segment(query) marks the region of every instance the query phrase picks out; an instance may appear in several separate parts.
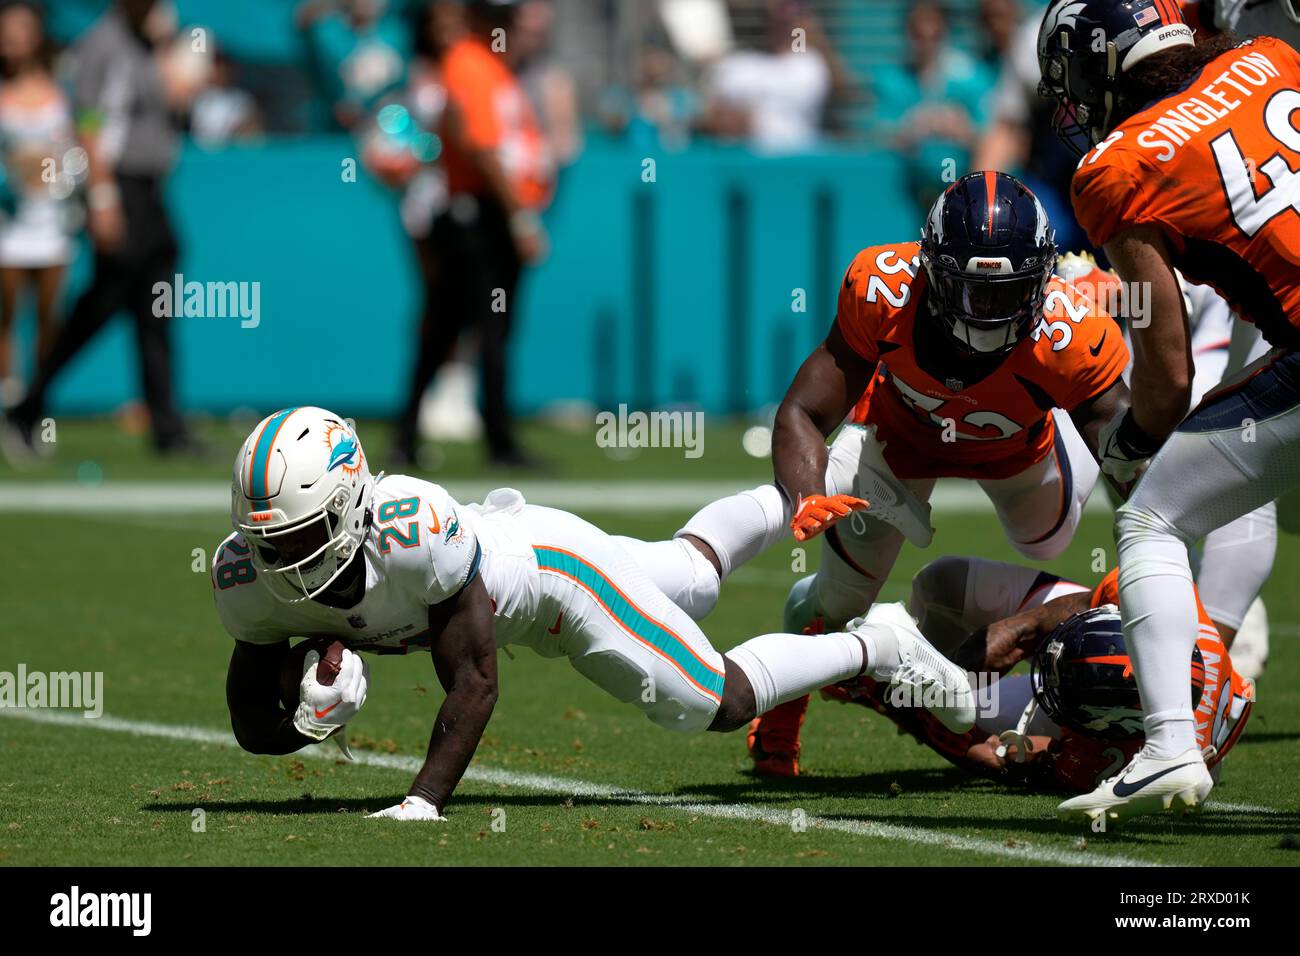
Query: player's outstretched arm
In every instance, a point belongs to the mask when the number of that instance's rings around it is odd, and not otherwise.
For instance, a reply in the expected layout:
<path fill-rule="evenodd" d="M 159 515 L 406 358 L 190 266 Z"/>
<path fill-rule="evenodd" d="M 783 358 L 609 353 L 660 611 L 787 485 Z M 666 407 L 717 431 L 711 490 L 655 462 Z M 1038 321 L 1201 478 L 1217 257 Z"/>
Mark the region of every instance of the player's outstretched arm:
<path fill-rule="evenodd" d="M 260 646 L 236 640 L 228 670 L 226 694 L 234 734 L 242 749 L 254 754 L 281 755 L 294 752 L 317 741 L 300 733 L 294 726 L 292 713 L 284 709 L 280 702 L 279 673 L 290 648 L 288 642 Z"/>
<path fill-rule="evenodd" d="M 827 463 L 826 437 L 839 426 L 870 383 L 876 364 L 864 359 L 848 344 L 836 322 L 825 340 L 803 363 L 777 411 L 773 437 L 773 460 L 776 483 L 796 508 L 801 500 L 826 495 L 825 474 Z"/>
<path fill-rule="evenodd" d="M 1111 386 L 1099 394 L 1081 403 L 1070 412 L 1070 416 L 1084 442 L 1095 457 L 1100 458 L 1099 447 L 1100 434 L 1105 425 L 1118 414 L 1121 414 L 1131 406 L 1131 393 L 1126 383 L 1121 379 L 1117 379 Z"/>
<path fill-rule="evenodd" d="M 1038 607 L 1024 611 L 975 631 L 952 655 L 955 662 L 968 669 L 980 672 L 996 672 L 1004 674 L 1017 664 L 1031 656 L 1042 642 L 1062 621 L 1088 608 L 1090 603 L 1090 592 L 1082 591 L 1056 598 Z"/>
<path fill-rule="evenodd" d="M 1075 407 L 1070 413 L 1071 419 L 1092 455 L 1100 463 L 1104 463 L 1101 435 L 1108 424 L 1124 415 L 1131 406 L 1131 392 L 1122 378 L 1116 380 L 1111 386 L 1099 394 Z M 1104 474 L 1121 498 L 1126 500 L 1132 489 L 1132 483 L 1120 482 Z"/>
<path fill-rule="evenodd" d="M 1151 446 L 1158 446 L 1179 424 L 1188 411 L 1194 371 L 1185 302 L 1164 236 L 1155 227 L 1138 226 L 1126 230 L 1105 245 L 1106 252 L 1129 290 L 1136 290 L 1141 299 L 1130 293 L 1129 319 L 1133 342 L 1134 366 L 1131 378 L 1132 402 L 1129 444 L 1140 444 L 1144 438 Z M 1140 300 L 1144 307 L 1135 307 Z"/>
<path fill-rule="evenodd" d="M 436 717 L 425 762 L 408 792 L 428 802 L 440 813 L 465 772 L 490 718 L 498 696 L 496 646 L 491 601 L 481 578 L 476 576 L 458 595 L 430 608 L 431 653 L 438 677 L 447 695 Z"/>

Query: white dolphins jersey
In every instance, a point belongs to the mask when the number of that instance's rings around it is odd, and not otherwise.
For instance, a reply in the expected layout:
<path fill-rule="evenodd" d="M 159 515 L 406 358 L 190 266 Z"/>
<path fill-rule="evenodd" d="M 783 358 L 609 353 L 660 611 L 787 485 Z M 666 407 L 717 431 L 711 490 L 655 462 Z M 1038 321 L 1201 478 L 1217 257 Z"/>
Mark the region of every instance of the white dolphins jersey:
<path fill-rule="evenodd" d="M 351 608 L 335 609 L 312 599 L 291 605 L 277 599 L 250 560 L 249 547 L 241 533 L 230 534 L 216 551 L 211 570 L 217 612 L 225 628 L 236 640 L 258 644 L 278 643 L 292 637 L 327 637 L 343 639 L 352 649 L 382 653 L 403 653 L 430 646 L 429 608 L 455 596 L 480 574 L 492 599 L 498 645 L 526 642 L 536 617 L 540 588 L 534 551 L 516 517 L 525 508 L 522 496 L 510 489 L 495 490 L 483 505 L 459 505 L 441 486 L 408 476 L 392 475 L 377 479 L 371 509 L 373 518 L 362 547 L 366 576 L 364 597 Z"/>

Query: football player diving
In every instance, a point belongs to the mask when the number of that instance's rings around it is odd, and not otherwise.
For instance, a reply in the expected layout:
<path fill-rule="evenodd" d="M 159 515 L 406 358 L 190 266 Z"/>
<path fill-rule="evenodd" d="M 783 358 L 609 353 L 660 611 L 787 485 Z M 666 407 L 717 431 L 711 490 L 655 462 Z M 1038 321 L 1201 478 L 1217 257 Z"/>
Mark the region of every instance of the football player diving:
<path fill-rule="evenodd" d="M 978 713 L 975 726 L 967 733 L 953 733 L 922 708 L 898 706 L 896 691 L 863 677 L 822 690 L 825 697 L 870 707 L 959 767 L 997 780 L 1047 790 L 1087 793 L 1125 764 L 1142 744 L 1142 711 L 1120 625 L 1116 571 L 1110 572 L 1094 590 L 1036 569 L 972 557 L 946 556 L 928 564 L 914 577 L 908 609 L 933 645 L 973 671 L 1004 675 L 1023 660 L 1032 662 L 1031 672 L 1003 676 L 991 698 L 997 705 Z M 1221 761 L 1240 737 L 1255 701 L 1255 683 L 1237 673 L 1214 625 L 1197 598 L 1198 632 L 1189 695 L 1196 717 L 1196 739 L 1216 779 Z"/>
<path fill-rule="evenodd" d="M 1116 517 L 1120 605 L 1126 642 L 1144 709 L 1144 745 L 1127 765 L 1092 792 L 1060 804 L 1061 817 L 1087 820 L 1193 808 L 1202 804 L 1214 784 L 1196 738 L 1196 720 L 1187 693 L 1198 624 L 1187 546 L 1223 525 L 1278 498 L 1300 482 L 1300 265 L 1300 132 L 1292 122 L 1300 105 L 1300 54 L 1280 40 L 1265 36 L 1242 42 L 1229 34 L 1195 37 L 1172 4 L 1149 0 L 1056 0 L 1046 9 L 1038 41 L 1043 94 L 1057 100 L 1057 133 L 1083 155 L 1071 186 L 1076 216 L 1094 244 L 1102 246 L 1123 281 L 1149 290 L 1149 321 L 1133 324 L 1132 407 L 1104 428 L 1102 468 L 1118 481 L 1129 481 L 1148 458 L 1150 466 Z M 1274 349 L 1187 414 L 1193 376 L 1186 311 L 1175 268 L 1193 283 L 1210 284 Z"/>
<path fill-rule="evenodd" d="M 280 410 L 257 425 L 237 455 L 232 476 L 232 534 L 218 547 L 211 570 L 217 614 L 235 641 L 227 678 L 227 700 L 235 736 L 246 751 L 285 754 L 336 735 L 358 712 L 368 695 L 367 667 L 354 650 L 384 653 L 428 652 L 446 695 L 434 720 L 427 757 L 403 801 L 374 815 L 405 820 L 438 820 L 477 746 L 497 700 L 497 648 L 522 644 L 547 657 L 566 657 L 580 674 L 666 729 L 730 731 L 745 726 L 758 714 L 819 687 L 863 675 L 939 698 L 938 716 L 959 733 L 972 725 L 974 704 L 968 675 L 929 646 L 901 605 L 883 605 L 828 635 L 766 634 L 722 654 L 713 648 L 690 614 L 657 585 L 640 560 L 653 555 L 657 573 L 685 605 L 698 577 L 715 592 L 720 570 L 690 540 L 650 543 L 611 536 L 573 514 L 527 504 L 516 490 L 498 489 L 481 505 L 461 506 L 438 485 L 402 475 L 372 476 L 359 439 L 350 423 L 319 407 Z M 331 682 L 318 674 L 319 652 L 307 652 L 296 669 L 289 641 L 292 637 L 333 638 L 345 643 Z M 297 699 L 284 700 L 286 663 L 298 688 Z M 663 558 L 664 546 L 677 555 L 677 568 Z"/>
<path fill-rule="evenodd" d="M 801 541 L 823 534 L 820 570 L 796 583 L 787 601 L 783 631 L 833 630 L 874 604 L 906 538 L 921 548 L 931 543 L 928 497 L 941 476 L 978 481 L 1016 550 L 1030 559 L 1047 560 L 1061 554 L 1073 535 L 1099 472 L 1096 456 L 1101 428 L 1128 406 L 1128 390 L 1122 378 L 1129 355 L 1116 322 L 1088 298 L 1052 275 L 1057 256 L 1052 227 L 1037 197 L 1014 177 L 993 171 L 964 175 L 939 197 L 925 223 L 920 241 L 868 247 L 851 260 L 839 292 L 836 316 L 826 338 L 804 361 L 777 412 L 772 450 L 776 482 L 712 503 L 677 532 L 705 543 L 725 574 L 789 532 Z M 798 733 L 808 698 L 799 698 L 779 710 L 764 715 L 748 736 L 757 771 L 787 777 L 798 773 Z M 828 449 L 825 439 L 847 419 Z"/>

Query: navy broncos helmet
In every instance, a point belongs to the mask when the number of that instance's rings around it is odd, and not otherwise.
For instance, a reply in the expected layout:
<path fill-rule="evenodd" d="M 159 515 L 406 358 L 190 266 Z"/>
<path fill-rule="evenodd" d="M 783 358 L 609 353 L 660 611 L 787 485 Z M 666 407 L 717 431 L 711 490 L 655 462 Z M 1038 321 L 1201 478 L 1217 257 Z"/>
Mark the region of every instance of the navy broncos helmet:
<path fill-rule="evenodd" d="M 1138 104 L 1125 104 L 1120 88 L 1121 75 L 1154 54 L 1174 47 L 1194 45 L 1193 29 L 1184 22 L 1177 0 L 1054 0 L 1046 9 L 1038 37 L 1038 58 L 1042 77 L 1038 94 L 1059 104 L 1052 123 L 1058 137 L 1079 156 L 1103 140 L 1111 131 L 1122 114 Z"/>
<path fill-rule="evenodd" d="M 941 194 L 932 208 L 922 233 L 920 259 L 928 280 L 930 306 L 962 351 L 987 355 L 1008 352 L 1026 337 L 1042 316 L 1047 287 L 1057 259 L 1055 233 L 1039 200 L 1025 185 L 1006 173 L 988 171 L 966 174 Z"/>
<path fill-rule="evenodd" d="M 1031 684 L 1038 704 L 1056 724 L 1087 736 L 1104 739 L 1129 739 L 1143 734 L 1142 708 L 1122 630 L 1118 607 L 1107 604 L 1075 615 L 1063 621 L 1039 647 L 1031 662 Z M 1193 710 L 1198 706 L 1205 682 L 1204 664 L 1199 648 L 1193 650 L 1191 696 Z"/>

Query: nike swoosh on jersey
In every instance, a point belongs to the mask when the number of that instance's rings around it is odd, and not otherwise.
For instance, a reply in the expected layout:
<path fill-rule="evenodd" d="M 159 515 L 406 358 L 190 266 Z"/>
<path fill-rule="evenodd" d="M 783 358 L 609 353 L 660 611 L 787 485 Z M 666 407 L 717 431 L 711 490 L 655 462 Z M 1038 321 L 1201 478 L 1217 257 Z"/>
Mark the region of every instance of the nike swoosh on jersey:
<path fill-rule="evenodd" d="M 547 629 L 548 633 L 555 635 L 559 633 L 564 617 L 564 612 L 560 612 L 553 627 Z"/>
<path fill-rule="evenodd" d="M 1106 339 L 1109 330 L 1107 330 L 1103 332 L 1103 336 L 1096 346 L 1090 346 L 1089 351 L 1093 357 L 1098 357 Z"/>
<path fill-rule="evenodd" d="M 1116 796 L 1123 797 L 1129 796 L 1148 784 L 1182 767 L 1191 766 L 1193 762 L 1188 762 L 1157 772 L 1137 781 L 1120 780 L 1113 786 L 1113 791 Z"/>

